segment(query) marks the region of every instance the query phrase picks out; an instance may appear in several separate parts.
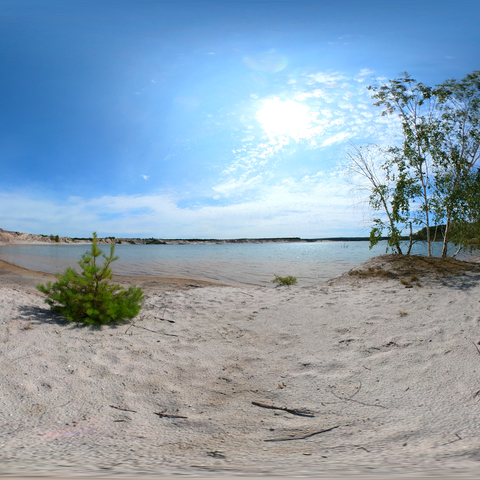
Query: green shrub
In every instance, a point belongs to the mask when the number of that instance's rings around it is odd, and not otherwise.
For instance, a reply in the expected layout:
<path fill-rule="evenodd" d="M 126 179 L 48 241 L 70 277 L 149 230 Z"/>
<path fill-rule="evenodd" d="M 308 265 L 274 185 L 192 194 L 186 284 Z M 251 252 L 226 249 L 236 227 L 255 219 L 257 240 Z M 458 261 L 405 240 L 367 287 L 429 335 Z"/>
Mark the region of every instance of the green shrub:
<path fill-rule="evenodd" d="M 273 283 L 277 284 L 277 286 L 286 286 L 295 285 L 297 282 L 297 278 L 292 276 L 282 277 L 275 275 L 274 281 L 273 279 L 272 282 Z"/>
<path fill-rule="evenodd" d="M 108 282 L 113 276 L 109 265 L 119 257 L 114 257 L 114 245 L 111 245 L 110 254 L 107 258 L 97 246 L 97 234 L 94 232 L 92 248 L 84 254 L 78 263 L 82 270 L 81 274 L 69 267 L 63 274 L 56 274 L 57 280 L 53 285 L 50 281 L 45 285 L 38 285 L 37 289 L 48 296 L 45 301 L 55 311 L 59 312 L 69 321 L 98 325 L 120 322 L 135 317 L 141 309 L 140 303 L 144 298 L 142 290 L 136 287 L 131 287 L 126 290 L 119 286 Z M 97 259 L 101 255 L 105 260 L 102 266 L 97 264 Z"/>

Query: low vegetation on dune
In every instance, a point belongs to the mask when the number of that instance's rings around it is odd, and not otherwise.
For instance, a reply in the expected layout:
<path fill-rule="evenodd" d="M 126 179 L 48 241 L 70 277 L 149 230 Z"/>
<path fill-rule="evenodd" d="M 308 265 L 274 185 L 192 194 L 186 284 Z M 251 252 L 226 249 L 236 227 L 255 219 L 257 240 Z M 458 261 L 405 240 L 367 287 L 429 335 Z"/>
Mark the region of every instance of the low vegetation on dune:
<path fill-rule="evenodd" d="M 275 278 L 271 281 L 278 286 L 289 286 L 297 284 L 297 278 L 292 276 L 283 277 L 276 275 L 275 274 Z"/>
<path fill-rule="evenodd" d="M 408 286 L 415 285 L 420 286 L 422 280 L 430 280 L 443 281 L 471 273 L 480 275 L 480 263 L 461 261 L 453 258 L 431 257 L 416 255 L 395 255 L 383 255 L 373 258 L 359 267 L 349 271 L 348 275 L 352 277 L 363 278 L 371 278 L 399 280 L 403 285 Z"/>

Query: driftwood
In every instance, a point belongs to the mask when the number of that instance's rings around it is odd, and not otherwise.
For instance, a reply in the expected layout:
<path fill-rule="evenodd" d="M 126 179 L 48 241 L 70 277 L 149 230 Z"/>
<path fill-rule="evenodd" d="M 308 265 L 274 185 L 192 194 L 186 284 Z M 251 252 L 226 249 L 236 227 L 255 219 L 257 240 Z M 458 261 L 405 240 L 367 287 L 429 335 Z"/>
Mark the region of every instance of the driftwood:
<path fill-rule="evenodd" d="M 457 439 L 451 441 L 443 444 L 441 445 L 448 445 L 452 443 L 458 442 L 459 440 L 463 440 L 463 438 L 457 433 L 455 433 L 455 437 L 456 435 Z"/>
<path fill-rule="evenodd" d="M 178 335 L 165 333 L 166 332 L 161 332 L 149 329 L 145 327 L 139 326 L 134 324 L 131 326 L 137 327 L 135 328 L 140 328 L 150 332 L 155 333 L 162 335 L 178 337 Z"/>
<path fill-rule="evenodd" d="M 126 335 L 130 329 L 130 328 L 134 327 L 146 330 L 147 331 L 161 335 L 178 337 L 179 336 L 174 334 L 170 334 L 163 332 L 157 331 L 149 329 L 148 328 L 137 325 L 134 323 L 132 323 L 127 329 L 125 332 Z M 176 323 L 172 321 L 171 321 L 171 323 Z M 160 320 L 164 320 L 163 318 Z"/>
<path fill-rule="evenodd" d="M 175 418 L 186 419 L 189 417 L 179 415 L 171 414 L 166 414 L 165 411 L 161 411 L 163 412 L 152 412 L 162 418 Z"/>
<path fill-rule="evenodd" d="M 302 416 L 309 417 L 313 417 L 315 416 L 313 412 L 307 410 L 297 409 L 293 409 L 285 407 L 279 407 L 268 404 L 261 402 L 252 401 L 252 404 L 260 407 L 265 408 L 285 411 L 292 414 Z"/>
<path fill-rule="evenodd" d="M 162 316 L 161 318 L 160 316 L 160 320 L 169 322 L 170 323 L 175 323 L 175 321 L 171 320 L 165 318 L 165 314 L 166 310 L 167 307 L 165 305 L 164 310 Z"/>
<path fill-rule="evenodd" d="M 112 405 L 110 405 L 110 407 L 115 409 L 128 412 L 137 413 L 137 412 L 132 410 L 123 408 L 118 406 Z"/>
<path fill-rule="evenodd" d="M 319 430 L 303 436 L 297 437 L 292 437 L 273 439 L 269 439 L 263 441 L 265 442 L 276 442 L 287 441 L 302 440 L 307 439 L 313 436 L 331 431 L 335 429 L 340 427 L 340 425 L 336 425 L 327 429 Z"/>

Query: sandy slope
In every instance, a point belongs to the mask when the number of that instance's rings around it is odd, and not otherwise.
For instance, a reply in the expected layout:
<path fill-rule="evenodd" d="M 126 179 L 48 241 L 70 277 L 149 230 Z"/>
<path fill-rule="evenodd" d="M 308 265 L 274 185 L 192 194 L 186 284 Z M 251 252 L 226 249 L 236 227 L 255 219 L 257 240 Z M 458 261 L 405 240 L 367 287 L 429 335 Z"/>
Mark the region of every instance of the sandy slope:
<path fill-rule="evenodd" d="M 40 295 L 27 285 L 0 284 L 0 474 L 130 474 L 220 476 L 248 475 L 323 476 L 415 474 L 474 475 L 480 471 L 480 341 L 480 272 L 475 270 L 447 280 L 420 279 L 421 286 L 406 287 L 397 280 L 345 275 L 317 287 L 263 288 L 203 287 L 186 290 L 150 290 L 141 313 L 132 324 L 94 329 L 68 324 L 51 314 Z M 309 412 L 315 416 L 303 416 L 283 410 L 261 408 L 252 401 Z M 366 265 L 385 265 L 384 259 Z"/>

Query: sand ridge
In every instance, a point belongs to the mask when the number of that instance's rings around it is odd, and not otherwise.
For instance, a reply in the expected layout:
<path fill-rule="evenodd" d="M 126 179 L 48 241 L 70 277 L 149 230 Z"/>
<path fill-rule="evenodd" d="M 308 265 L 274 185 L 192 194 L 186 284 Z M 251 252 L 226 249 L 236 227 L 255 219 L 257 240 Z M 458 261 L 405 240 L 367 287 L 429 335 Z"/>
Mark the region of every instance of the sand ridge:
<path fill-rule="evenodd" d="M 446 476 L 473 475 L 478 472 L 480 444 L 478 417 L 480 406 L 480 274 L 473 269 L 445 282 L 420 279 L 422 286 L 401 284 L 399 279 L 343 275 L 319 286 L 282 288 L 211 286 L 196 288 L 149 291 L 140 315 L 132 322 L 115 327 L 91 328 L 69 324 L 51 313 L 39 292 L 25 286 L 0 284 L 0 367 L 2 374 L 0 405 L 0 474 L 88 475 L 181 475 L 205 477 L 272 475 L 318 477 L 370 475 L 425 475 Z M 280 409 L 263 408 L 259 402 Z"/>

